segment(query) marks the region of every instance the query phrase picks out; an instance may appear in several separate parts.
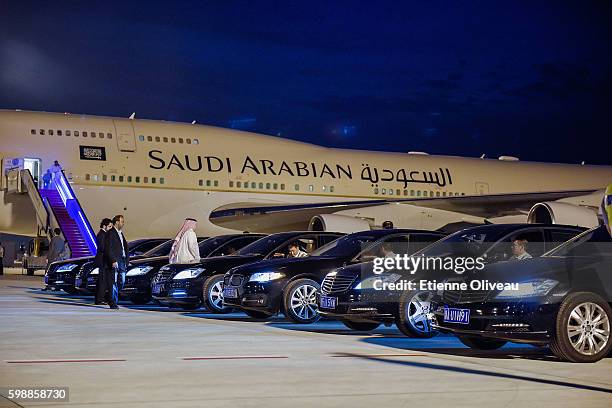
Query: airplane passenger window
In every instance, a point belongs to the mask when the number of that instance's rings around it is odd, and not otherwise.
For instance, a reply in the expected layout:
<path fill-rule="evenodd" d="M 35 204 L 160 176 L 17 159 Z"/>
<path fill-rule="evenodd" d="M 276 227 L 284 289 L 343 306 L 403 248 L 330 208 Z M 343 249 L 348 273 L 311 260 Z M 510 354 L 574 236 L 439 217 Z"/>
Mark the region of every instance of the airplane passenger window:
<path fill-rule="evenodd" d="M 145 140 L 145 139 L 144 135 L 139 135 L 139 141 L 141 141 L 141 142 Z"/>
<path fill-rule="evenodd" d="M 229 187 L 233 187 L 234 186 L 234 182 L 233 181 L 229 181 Z"/>
<path fill-rule="evenodd" d="M 266 189 L 270 189 L 271 186 L 270 183 L 266 183 Z"/>
<path fill-rule="evenodd" d="M 36 134 L 36 130 L 35 129 L 31 129 L 31 134 L 35 135 Z"/>
<path fill-rule="evenodd" d="M 180 138 L 178 139 L 180 144 L 184 143 L 183 142 L 183 138 Z"/>
<path fill-rule="evenodd" d="M 206 180 L 206 186 L 210 187 L 211 185 L 211 180 Z"/>
<path fill-rule="evenodd" d="M 171 138 L 171 143 L 175 143 L 176 142 L 176 138 L 172 137 L 174 138 Z"/>
<path fill-rule="evenodd" d="M 107 175 L 103 175 L 102 178 L 103 181 L 107 181 Z"/>
<path fill-rule="evenodd" d="M 159 181 L 161 183 L 159 184 L 164 184 L 164 179 L 162 176 Z"/>
<path fill-rule="evenodd" d="M 62 136 L 62 130 L 57 130 L 57 134 L 58 136 Z"/>
<path fill-rule="evenodd" d="M 295 184 L 294 189 L 296 190 L 294 191 L 299 191 L 299 184 Z"/>
<path fill-rule="evenodd" d="M 264 184 L 261 182 L 259 184 L 259 189 L 263 189 Z"/>
<path fill-rule="evenodd" d="M 95 132 L 91 132 L 90 135 L 93 139 L 94 138 L 96 137 L 96 133 Z"/>
<path fill-rule="evenodd" d="M 375 188 L 374 191 L 375 194 L 378 194 L 379 193 L 379 189 L 377 188 Z"/>
<path fill-rule="evenodd" d="M 273 184 L 273 189 L 276 190 L 278 189 L 278 184 L 276 183 Z"/>
<path fill-rule="evenodd" d="M 156 136 L 155 139 L 156 142 L 160 142 L 160 140 L 161 140 L 159 136 Z"/>
<path fill-rule="evenodd" d="M 163 142 L 166 143 L 168 142 L 168 138 L 167 137 L 163 137 Z"/>
<path fill-rule="evenodd" d="M 214 182 L 214 186 L 217 187 L 218 185 L 218 180 L 215 180 Z"/>
<path fill-rule="evenodd" d="M 66 130 L 66 136 L 71 136 L 71 131 L 70 130 Z"/>
<path fill-rule="evenodd" d="M 107 137 L 108 139 L 112 139 L 112 134 L 111 133 L 107 133 Z"/>
<path fill-rule="evenodd" d="M 152 142 L 153 140 L 152 136 L 147 136 L 147 141 Z"/>
<path fill-rule="evenodd" d="M 313 190 L 314 192 L 314 186 L 313 185 L 309 185 L 308 190 L 312 192 Z"/>
<path fill-rule="evenodd" d="M 154 184 L 156 183 L 156 178 L 154 177 L 151 178 L 151 183 Z"/>
<path fill-rule="evenodd" d="M 85 175 L 85 180 L 88 181 L 90 180 L 90 175 L 88 174 Z"/>
<path fill-rule="evenodd" d="M 330 192 L 334 192 L 334 186 L 330 186 Z"/>
<path fill-rule="evenodd" d="M 145 176 L 144 179 L 144 183 L 148 183 L 148 177 Z"/>
<path fill-rule="evenodd" d="M 111 180 L 112 182 L 116 181 L 116 176 L 114 175 L 111 176 Z"/>
<path fill-rule="evenodd" d="M 88 135 L 89 134 L 85 131 L 82 132 L 82 137 L 87 137 Z"/>
<path fill-rule="evenodd" d="M 257 184 L 258 183 L 252 182 L 251 184 L 251 188 L 255 189 Z"/>
<path fill-rule="evenodd" d="M 123 182 L 124 180 L 124 176 L 119 176 L 119 182 Z"/>
<path fill-rule="evenodd" d="M 49 135 L 53 135 L 53 133 L 54 135 L 53 130 L 50 129 L 49 131 Z"/>
<path fill-rule="evenodd" d="M 285 190 L 285 184 L 281 184 L 280 188 L 281 186 L 281 190 Z"/>
<path fill-rule="evenodd" d="M 186 143 L 189 144 L 191 144 L 191 139 L 186 139 Z"/>
<path fill-rule="evenodd" d="M 127 179 L 128 182 L 132 182 L 132 176 L 128 176 Z"/>
<path fill-rule="evenodd" d="M 99 132 L 98 136 L 100 137 L 98 138 L 104 138 L 104 133 L 103 132 Z"/>
<path fill-rule="evenodd" d="M 40 135 L 44 135 L 45 134 L 45 130 L 44 129 L 40 129 L 39 133 Z"/>
<path fill-rule="evenodd" d="M 421 196 L 421 192 L 422 191 L 418 190 L 415 192 L 417 193 L 416 196 L 419 197 Z"/>
<path fill-rule="evenodd" d="M 79 137 L 79 131 L 74 131 L 74 135 L 75 137 Z"/>
<path fill-rule="evenodd" d="M 400 195 L 401 193 L 400 194 L 400 189 L 397 189 L 396 191 L 396 195 Z"/>
<path fill-rule="evenodd" d="M 193 144 L 198 145 L 199 144 L 199 140 L 198 139 L 194 139 L 193 142 Z"/>
<path fill-rule="evenodd" d="M 203 180 L 200 179 L 198 182 L 199 186 L 203 186 Z"/>
<path fill-rule="evenodd" d="M 138 183 L 140 183 L 140 176 L 136 176 L 135 181 Z"/>

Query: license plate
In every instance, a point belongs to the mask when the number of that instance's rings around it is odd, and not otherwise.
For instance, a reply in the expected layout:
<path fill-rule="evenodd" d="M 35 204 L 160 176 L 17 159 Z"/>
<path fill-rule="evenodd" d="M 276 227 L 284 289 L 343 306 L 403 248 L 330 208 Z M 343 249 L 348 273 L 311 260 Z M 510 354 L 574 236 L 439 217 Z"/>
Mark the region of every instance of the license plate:
<path fill-rule="evenodd" d="M 152 293 L 157 294 L 161 293 L 163 286 L 162 284 L 155 284 L 152 289 Z"/>
<path fill-rule="evenodd" d="M 82 279 L 81 278 L 77 278 L 75 281 L 75 286 L 80 287 L 82 283 Z"/>
<path fill-rule="evenodd" d="M 444 322 L 448 323 L 469 324 L 470 313 L 470 309 L 464 309 L 444 307 Z"/>
<path fill-rule="evenodd" d="M 337 297 L 333 297 L 321 296 L 320 301 L 320 305 L 322 308 L 329 309 L 335 309 L 337 301 Z"/>
<path fill-rule="evenodd" d="M 227 287 L 223 289 L 223 296 L 229 298 L 236 298 L 238 297 L 238 293 L 236 288 L 228 287 Z"/>

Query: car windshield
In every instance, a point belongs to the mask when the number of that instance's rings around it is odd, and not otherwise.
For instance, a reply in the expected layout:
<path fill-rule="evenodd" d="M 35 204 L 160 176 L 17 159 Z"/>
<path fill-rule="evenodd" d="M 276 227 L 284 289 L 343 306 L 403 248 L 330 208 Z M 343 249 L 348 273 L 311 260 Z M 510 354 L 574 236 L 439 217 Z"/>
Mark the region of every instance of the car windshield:
<path fill-rule="evenodd" d="M 167 256 L 169 253 L 172 247 L 173 240 L 169 240 L 153 248 L 147 252 L 142 255 L 145 257 L 150 257 Z"/>
<path fill-rule="evenodd" d="M 350 234 L 335 240 L 327 244 L 312 252 L 309 256 L 323 256 L 346 257 L 353 257 L 366 246 L 377 238 L 372 235 L 354 234 Z"/>
<path fill-rule="evenodd" d="M 612 239 L 605 226 L 600 226 L 584 232 L 548 252 L 545 256 L 574 257 L 592 257 L 597 255 L 602 256 L 612 256 Z"/>
<path fill-rule="evenodd" d="M 485 227 L 476 227 L 465 230 L 459 231 L 447 237 L 428 246 L 415 255 L 430 257 L 463 256 L 479 256 L 483 254 L 500 238 L 501 232 L 497 229 L 493 229 Z"/>
<path fill-rule="evenodd" d="M 216 237 L 212 237 L 204 240 L 199 243 L 199 248 L 200 258 L 204 258 L 208 256 L 216 249 L 221 245 L 228 241 L 224 239 Z"/>
<path fill-rule="evenodd" d="M 291 237 L 286 234 L 274 234 L 269 236 L 262 238 L 244 247 L 238 251 L 233 254 L 237 255 L 265 255 L 276 248 L 285 241 Z"/>

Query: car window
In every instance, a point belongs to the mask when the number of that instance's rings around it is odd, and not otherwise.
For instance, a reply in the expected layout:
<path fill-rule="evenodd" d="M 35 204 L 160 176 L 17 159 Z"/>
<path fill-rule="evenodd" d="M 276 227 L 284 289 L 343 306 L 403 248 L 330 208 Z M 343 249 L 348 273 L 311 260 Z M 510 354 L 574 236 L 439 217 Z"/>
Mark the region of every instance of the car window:
<path fill-rule="evenodd" d="M 235 253 L 243 247 L 262 237 L 259 236 L 250 236 L 248 237 L 241 237 L 230 240 L 224 244 L 220 246 L 210 253 L 210 257 L 214 256 L 218 256 L 231 255 Z"/>
<path fill-rule="evenodd" d="M 551 241 L 547 243 L 547 250 L 550 250 L 566 242 L 574 237 L 581 232 L 577 230 L 549 230 L 551 235 Z"/>
<path fill-rule="evenodd" d="M 599 226 L 583 233 L 562 244 L 545 255 L 549 256 L 574 257 L 612 257 L 612 239 L 605 226 Z"/>
<path fill-rule="evenodd" d="M 513 253 L 513 242 L 518 239 L 525 243 L 525 251 L 532 257 L 539 257 L 545 252 L 545 242 L 543 230 L 539 229 L 531 229 L 529 230 L 522 230 L 514 232 L 496 243 L 483 255 L 487 263 L 492 263 L 511 260 L 516 254 Z"/>
<path fill-rule="evenodd" d="M 369 246 L 362 251 L 355 257 L 355 261 L 360 262 L 368 262 L 378 257 L 393 257 L 396 255 L 410 255 L 415 252 L 410 250 L 410 245 L 409 234 L 402 234 L 400 235 L 391 235 L 384 238 Z"/>
<path fill-rule="evenodd" d="M 410 251 L 415 253 L 423 249 L 427 246 L 439 240 L 444 237 L 440 235 L 431 234 L 411 233 L 410 236 Z"/>
<path fill-rule="evenodd" d="M 314 251 L 317 247 L 317 239 L 316 235 L 305 235 L 296 237 L 285 242 L 269 254 L 267 258 L 289 258 L 293 257 L 290 253 L 290 247 L 293 243 L 297 243 L 299 248 L 300 253 L 304 253 L 308 255 Z"/>

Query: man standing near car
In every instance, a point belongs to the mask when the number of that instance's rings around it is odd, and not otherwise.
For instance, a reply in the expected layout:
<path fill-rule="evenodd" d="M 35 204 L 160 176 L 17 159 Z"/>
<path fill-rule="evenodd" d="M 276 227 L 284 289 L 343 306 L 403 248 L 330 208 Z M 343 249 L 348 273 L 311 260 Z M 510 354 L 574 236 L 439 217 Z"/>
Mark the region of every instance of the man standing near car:
<path fill-rule="evenodd" d="M 113 218 L 113 227 L 107 232 L 104 252 L 105 256 L 106 276 L 108 280 L 105 284 L 105 288 L 110 294 L 109 305 L 111 309 L 118 309 L 118 295 L 124 286 L 127 263 L 128 263 L 128 244 L 122 232 L 125 222 L 123 215 L 118 215 Z"/>
<path fill-rule="evenodd" d="M 99 274 L 99 278 L 97 282 L 95 304 L 103 304 L 108 302 L 106 295 L 106 284 L 105 280 L 107 277 L 104 272 L 105 268 L 104 255 L 107 233 L 113 226 L 112 220 L 108 218 L 104 218 L 100 224 L 100 231 L 98 232 L 96 237 L 97 249 L 96 255 L 94 261 L 95 266 L 98 268 Z"/>

